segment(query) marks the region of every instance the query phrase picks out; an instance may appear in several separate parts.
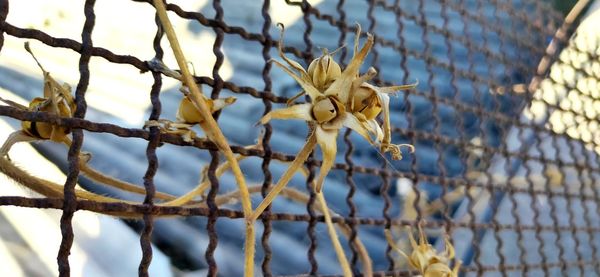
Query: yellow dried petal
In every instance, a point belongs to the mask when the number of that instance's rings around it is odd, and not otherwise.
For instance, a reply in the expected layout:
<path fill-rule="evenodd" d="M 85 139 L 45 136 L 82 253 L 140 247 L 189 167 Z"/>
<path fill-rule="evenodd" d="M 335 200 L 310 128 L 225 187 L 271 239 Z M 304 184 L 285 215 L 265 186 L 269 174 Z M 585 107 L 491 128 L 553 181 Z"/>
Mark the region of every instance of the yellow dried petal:
<path fill-rule="evenodd" d="M 358 113 L 363 114 L 367 121 L 376 118 L 382 110 L 382 104 L 377 95 L 377 92 L 371 88 L 367 86 L 362 85 L 357 89 L 355 90 L 352 101 L 351 105 L 353 113 Z"/>
<path fill-rule="evenodd" d="M 276 60 L 271 60 L 271 63 L 272 62 L 279 67 L 296 81 L 309 96 L 313 100 L 314 100 L 321 96 L 323 94 L 312 84 L 312 80 L 306 78 L 300 77 L 299 77 L 295 74 L 289 69 L 287 67 Z"/>
<path fill-rule="evenodd" d="M 38 122 L 22 121 L 21 125 L 24 132 L 33 137 L 44 139 L 51 139 L 60 142 L 64 136 L 65 136 L 70 132 L 69 128 L 56 125 L 44 122 Z M 33 99 L 30 103 L 28 109 L 31 111 L 38 111 L 56 114 L 53 107 L 48 99 L 38 97 Z M 55 105 L 58 110 L 58 116 L 65 117 L 70 117 L 72 116 L 70 108 L 62 101 Z"/>
<path fill-rule="evenodd" d="M 268 123 L 272 119 L 301 119 L 307 121 L 313 121 L 311 114 L 312 104 L 304 103 L 305 104 L 300 104 L 280 109 L 274 110 L 268 113 L 260 119 L 259 123 L 264 124 Z"/>
<path fill-rule="evenodd" d="M 316 139 L 322 151 L 323 155 L 323 159 L 318 178 L 317 179 L 315 190 L 317 193 L 321 192 L 325 177 L 327 176 L 334 163 L 337 151 L 337 138 L 339 130 L 327 131 L 317 126 L 315 131 Z"/>
<path fill-rule="evenodd" d="M 374 119 L 370 120 L 368 120 L 367 119 L 366 124 L 368 131 L 376 135 L 376 142 L 381 142 L 381 141 L 383 138 L 383 132 L 377 121 Z"/>
<path fill-rule="evenodd" d="M 359 121 L 354 115 L 347 113 L 346 113 L 344 117 L 343 126 L 344 126 L 351 129 L 356 132 L 372 144 L 376 143 L 375 142 L 371 137 L 369 133 L 369 129 L 365 126 L 367 126 L 366 122 L 364 123 Z"/>

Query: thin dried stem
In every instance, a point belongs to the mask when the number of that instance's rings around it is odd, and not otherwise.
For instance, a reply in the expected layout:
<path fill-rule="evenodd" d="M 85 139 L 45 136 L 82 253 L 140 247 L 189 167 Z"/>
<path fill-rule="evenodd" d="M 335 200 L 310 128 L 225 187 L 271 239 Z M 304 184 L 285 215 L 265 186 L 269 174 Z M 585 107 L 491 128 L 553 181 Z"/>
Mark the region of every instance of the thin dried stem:
<path fill-rule="evenodd" d="M 0 171 L 18 183 L 34 191 L 47 197 L 56 198 L 63 198 L 64 187 L 61 185 L 44 179 L 33 176 L 24 170 L 14 164 L 2 156 L 0 159 Z M 100 195 L 90 192 L 78 189 L 75 190 L 78 198 L 100 202 L 111 202 L 109 203 L 118 202 L 127 202 L 127 201 Z"/>
<path fill-rule="evenodd" d="M 91 167 L 88 163 L 89 158 L 83 158 L 83 157 L 79 159 L 79 166 L 82 173 L 89 178 L 101 184 L 120 189 L 126 191 L 138 194 L 146 194 L 145 188 L 136 185 L 113 177 L 105 174 Z M 155 197 L 162 200 L 172 200 L 176 198 L 175 196 L 166 193 L 160 192 L 156 192 Z M 71 147 L 71 139 L 67 137 L 63 137 L 63 142 L 67 147 Z"/>
<path fill-rule="evenodd" d="M 324 197 L 322 192 L 318 192 L 317 197 L 321 206 L 321 209 L 325 218 L 325 222 L 327 226 L 328 232 L 330 237 L 339 262 L 341 267 L 343 271 L 344 276 L 349 277 L 347 276 L 352 276 L 352 271 L 348 262 L 344 251 L 342 247 L 332 221 L 331 216 Z"/>
<path fill-rule="evenodd" d="M 9 152 L 13 145 L 19 142 L 29 142 L 38 140 L 38 139 L 30 136 L 21 130 L 14 132 L 10 134 L 0 149 L 0 157 L 5 157 Z"/>
<path fill-rule="evenodd" d="M 192 201 L 196 197 L 203 194 L 210 186 L 210 182 L 203 177 L 201 177 L 201 182 L 193 189 L 187 193 L 177 198 L 167 202 L 160 204 L 163 206 L 180 206 L 185 205 Z M 229 169 L 231 168 L 229 162 L 225 162 L 217 168 L 215 173 L 216 177 L 219 177 Z M 241 155 L 236 158 L 238 162 L 248 157 L 246 156 L 241 156 Z M 235 196 L 240 197 L 239 193 Z"/>
<path fill-rule="evenodd" d="M 358 237 L 353 242 L 353 244 L 357 250 L 359 258 L 362 264 L 362 272 L 364 276 L 373 276 L 372 261 L 365 246 Z M 298 203 L 307 204 L 309 201 L 309 196 L 305 193 L 293 188 L 283 188 L 280 193 L 280 195 Z M 239 191 L 236 190 L 223 195 L 217 196 L 215 199 L 215 203 L 220 206 L 226 204 L 234 205 L 239 199 Z M 342 222 L 338 222 L 337 225 L 339 229 L 346 238 L 350 237 L 352 230 L 348 225 Z M 248 187 L 250 194 L 260 193 L 263 185 L 253 185 Z M 307 177 L 308 173 L 303 167 L 298 170 Z M 322 206 L 317 206 L 316 209 L 322 213 L 326 213 Z M 333 216 L 340 216 L 330 209 L 326 210 Z M 199 206 L 204 206 L 207 204 L 203 203 Z"/>
<path fill-rule="evenodd" d="M 296 157 L 277 183 L 258 206 L 253 213 L 250 218 L 253 221 L 257 219 L 262 213 L 272 202 L 275 198 L 287 184 L 293 176 L 298 169 L 301 168 L 304 163 L 316 145 L 316 137 L 313 131 L 309 137 L 303 148 L 299 152 Z"/>
<path fill-rule="evenodd" d="M 213 117 L 197 85 L 189 72 L 185 58 L 180 46 L 173 28 L 168 18 L 164 4 L 162 0 L 154 0 L 153 2 L 174 54 L 183 76 L 183 83 L 191 90 L 187 96 L 198 110 L 204 119 L 200 124 L 208 138 L 216 144 L 219 149 L 224 155 L 230 164 L 241 194 L 241 200 L 244 214 L 247 219 L 246 226 L 245 259 L 245 276 L 253 276 L 254 270 L 254 255 L 255 249 L 254 220 L 247 220 L 252 213 L 251 199 L 246 185 L 244 177 L 237 161 L 227 141 Z"/>
<path fill-rule="evenodd" d="M 396 243 L 391 232 L 391 230 L 386 228 L 384 231 L 385 237 L 390 247 L 399 253 L 408 260 L 410 259 L 408 255 L 403 251 L 400 248 Z"/>

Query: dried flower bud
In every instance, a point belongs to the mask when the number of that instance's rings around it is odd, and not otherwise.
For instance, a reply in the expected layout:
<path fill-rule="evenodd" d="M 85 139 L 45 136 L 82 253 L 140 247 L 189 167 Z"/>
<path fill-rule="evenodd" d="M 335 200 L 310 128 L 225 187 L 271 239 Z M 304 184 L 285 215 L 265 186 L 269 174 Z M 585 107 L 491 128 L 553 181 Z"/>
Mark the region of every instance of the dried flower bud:
<path fill-rule="evenodd" d="M 313 85 L 320 91 L 324 91 L 334 81 L 341 76 L 341 68 L 338 63 L 333 60 L 332 54 L 327 53 L 327 50 L 323 50 L 324 53 L 318 58 L 313 60 L 310 64 L 307 71 L 308 75 L 312 78 Z"/>

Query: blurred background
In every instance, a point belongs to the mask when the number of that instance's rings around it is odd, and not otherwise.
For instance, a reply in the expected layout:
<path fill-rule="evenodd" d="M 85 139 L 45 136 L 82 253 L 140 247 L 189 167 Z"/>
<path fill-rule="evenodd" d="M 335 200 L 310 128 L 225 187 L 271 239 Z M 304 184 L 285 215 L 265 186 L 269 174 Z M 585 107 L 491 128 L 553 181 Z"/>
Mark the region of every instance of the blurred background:
<path fill-rule="evenodd" d="M 276 40 L 280 37 L 276 22 L 286 25 L 284 45 L 297 49 L 302 55 L 287 54 L 305 66 L 320 53 L 320 46 L 332 50 L 342 45 L 350 46 L 335 57 L 342 65 L 349 61 L 355 33 L 344 27 L 359 22 L 364 30 L 375 34 L 377 42 L 363 67 L 374 66 L 380 74 L 375 82 L 401 84 L 419 81 L 417 89 L 392 97 L 393 142 L 415 144 L 416 152 L 390 164 L 373 148 L 356 134 L 340 135 L 337 162 L 393 172 L 392 177 L 352 170 L 333 170 L 323 189 L 330 208 L 342 216 L 413 221 L 420 217 L 432 222 L 452 223 L 452 237 L 458 256 L 472 275 L 482 268 L 493 268 L 485 274 L 533 275 L 598 274 L 598 248 L 600 244 L 598 193 L 600 134 L 598 129 L 600 62 L 600 45 L 598 1 L 591 1 L 576 23 L 577 32 L 570 42 L 552 40 L 564 17 L 578 1 L 526 1 L 424 0 L 416 2 L 398 1 L 294 1 L 272 0 L 267 10 L 272 23 L 267 34 Z M 218 122 L 232 145 L 255 145 L 263 128 L 253 127 L 265 111 L 263 100 L 244 92 L 251 88 L 262 92 L 272 81 L 271 93 L 289 98 L 301 90 L 294 80 L 277 68 L 267 69 L 261 42 L 228 30 L 220 47 L 225 59 L 217 74 L 225 81 L 241 88 L 241 92 L 226 88 L 219 95 L 237 97 L 237 103 L 221 112 Z M 77 211 L 75 218 L 75 245 L 71 255 L 74 276 L 135 276 L 141 255 L 138 235 L 144 223 Z M 1 206 L 0 211 L 0 259 L 10 266 L 0 269 L 9 276 L 56 276 L 55 256 L 60 242 L 59 211 Z M 116 64 L 95 56 L 90 61 L 91 80 L 86 96 L 88 105 L 87 120 L 115 124 L 129 128 L 141 128 L 149 116 L 152 76 L 126 64 Z M 43 75 L 22 44 L 28 40 L 38 59 L 57 81 L 77 86 L 79 54 L 69 49 L 51 47 L 38 41 L 6 36 L 0 56 L 0 96 L 25 105 L 42 93 Z M 94 46 L 147 61 L 154 57 L 152 43 L 156 30 L 153 7 L 144 1 L 98 1 L 95 6 L 96 22 L 93 33 Z M 209 240 L 206 217 L 156 219 L 153 239 L 155 246 L 151 276 L 206 276 L 207 263 L 204 256 Z M 307 222 L 273 221 L 269 242 L 272 253 L 270 265 L 273 274 L 304 274 L 311 270 L 310 254 L 318 263 L 318 274 L 337 274 L 341 272 L 323 223 L 311 227 Z M 147 165 L 145 140 L 85 131 L 83 150 L 94 154 L 90 164 L 100 171 L 141 186 Z M 82 1 L 12 1 L 6 22 L 21 28 L 33 28 L 57 37 L 80 41 L 84 18 Z M 201 170 L 211 161 L 206 150 L 165 144 L 157 150 L 160 166 L 155 179 L 157 190 L 176 195 L 183 194 L 199 183 Z M 169 14 L 195 75 L 213 77 L 215 30 L 201 22 Z M 16 145 L 10 153 L 12 160 L 34 174 L 63 184 L 67 170 L 66 147 L 50 142 Z M 243 220 L 219 219 L 216 224 L 219 242 L 215 254 L 220 276 L 242 276 Z M 244 28 L 250 34 L 261 34 L 265 20 L 262 2 L 222 0 L 224 23 Z M 376 272 L 403 267 L 404 260 L 388 251 L 381 226 L 359 225 L 355 230 L 369 251 Z M 274 121 L 270 143 L 271 151 L 293 155 L 303 146 L 308 130 L 304 122 Z M 181 96 L 178 81 L 164 77 L 161 95 L 163 118 L 174 120 Z M 249 184 L 263 184 L 262 158 L 250 157 L 240 164 Z M 168 1 L 212 20 L 217 14 L 212 1 Z M 109 189 L 82 177 L 79 185 L 96 192 L 142 202 L 144 197 Z M 274 203 L 272 211 L 306 215 L 307 205 L 279 198 Z M 33 195 L 4 178 L 0 195 Z M 0 141 L 21 125 L 19 121 L 2 116 Z M 220 179 L 220 194 L 236 190 L 234 177 L 226 173 Z M 268 168 L 276 182 L 288 164 L 272 161 Z M 441 250 L 440 228 L 429 229 L 431 243 Z M 163 39 L 166 65 L 176 68 L 167 40 Z M 288 185 L 306 192 L 306 179 L 299 175 Z M 258 246 L 257 275 L 265 253 Z M 279 60 L 276 48 L 271 48 L 266 54 Z M 354 255 L 345 237 L 343 241 L 349 257 Z M 546 51 L 550 44 L 557 43 L 555 53 Z M 213 88 L 204 84 L 203 89 L 208 97 Z M 262 236 L 262 225 L 257 223 L 257 236 Z M 545 54 L 551 64 L 541 63 Z M 531 91 L 531 79 L 538 81 Z M 308 249 L 317 244 L 314 254 Z M 284 106 L 275 102 L 274 109 Z"/>

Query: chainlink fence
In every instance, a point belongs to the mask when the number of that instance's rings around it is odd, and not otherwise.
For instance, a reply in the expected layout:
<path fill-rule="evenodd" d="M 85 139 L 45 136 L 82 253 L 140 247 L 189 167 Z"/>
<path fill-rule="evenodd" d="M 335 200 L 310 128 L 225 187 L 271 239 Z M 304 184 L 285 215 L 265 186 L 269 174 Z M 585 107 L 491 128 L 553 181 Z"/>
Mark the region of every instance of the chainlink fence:
<path fill-rule="evenodd" d="M 306 65 L 317 56 L 317 45 L 331 49 L 352 44 L 357 21 L 363 26 L 363 35 L 369 32 L 375 35 L 375 46 L 366 63 L 380 72 L 375 84 L 403 84 L 419 80 L 417 89 L 399 92 L 392 102 L 393 142 L 414 144 L 415 154 L 405 153 L 403 161 L 385 162 L 367 144 L 357 142 L 346 132 L 331 179 L 340 182 L 342 194 L 325 196 L 343 199 L 346 206 L 338 209 L 332 221 L 346 223 L 351 231 L 345 245 L 354 273 L 360 275 L 359 253 L 352 242 L 366 233 L 376 243 L 368 247 L 378 276 L 412 274 L 383 238 L 383 227 L 415 226 L 423 218 L 433 245 L 442 245 L 440 229 L 449 234 L 463 264 L 461 275 L 540 275 L 561 274 L 600 275 L 600 231 L 599 166 L 600 136 L 598 129 L 600 65 L 599 56 L 600 38 L 576 32 L 585 4 L 578 4 L 578 10 L 566 17 L 545 1 L 515 0 L 326 1 L 311 5 L 306 1 L 286 1 L 284 3 L 301 11 L 302 17 L 295 23 L 302 32 L 289 28 L 284 41 L 286 53 Z M 151 70 L 146 60 L 131 53 L 115 53 L 110 49 L 94 46 L 93 33 L 95 23 L 94 0 L 84 1 L 85 20 L 81 39 L 54 37 L 43 30 L 14 25 L 5 19 L 10 12 L 8 0 L 0 3 L 0 51 L 6 36 L 38 41 L 49 46 L 70 49 L 81 54 L 79 65 L 80 79 L 75 89 L 77 112 L 73 118 L 62 118 L 48 113 L 23 111 L 0 105 L 0 115 L 23 121 L 49 122 L 72 128 L 73 142 L 68 155 L 69 166 L 64 199 L 0 196 L 0 204 L 24 207 L 61 209 L 62 242 L 57 254 L 60 276 L 69 276 L 69 255 L 74 236 L 71 220 L 78 210 L 143 214 L 143 230 L 140 238 L 143 256 L 139 269 L 140 276 L 147 275 L 152 258 L 151 238 L 156 216 L 202 217 L 207 219 L 206 232 L 210 239 L 204 254 L 211 276 L 220 271 L 214 254 L 219 245 L 218 221 L 243 220 L 240 206 L 218 207 L 215 203 L 221 185 L 215 171 L 220 161 L 215 144 L 199 138 L 190 143 L 175 135 L 159 133 L 158 129 L 127 128 L 117 125 L 86 120 L 86 89 L 90 79 L 89 58 L 101 58 L 113 63 L 128 65 L 154 78 L 149 95 L 152 105 L 150 120 L 159 119 L 164 111 L 159 95 L 163 76 Z M 188 11 L 171 2 L 166 6 L 170 13 L 215 33 L 213 51 L 203 54 L 217 57 L 210 76 L 196 76 L 197 80 L 214 99 L 222 93 L 244 96 L 241 101 L 258 103 L 265 113 L 285 103 L 297 88 L 291 80 L 274 77 L 270 58 L 277 59 L 278 31 L 271 18 L 270 7 L 276 1 L 264 0 L 260 5 L 260 23 L 248 28 L 226 18 L 236 1 L 214 0 L 202 11 Z M 143 204 L 101 203 L 76 199 L 74 192 L 80 170 L 77 163 L 85 131 L 147 140 L 147 170 L 142 181 L 147 193 Z M 305 162 L 309 172 L 305 188 L 309 198 L 305 211 L 292 213 L 270 208 L 261 217 L 259 268 L 265 276 L 286 274 L 317 275 L 321 264 L 315 253 L 329 245 L 319 239 L 324 217 L 313 208 L 316 198 L 309 186 L 320 163 L 318 154 Z M 206 200 L 208 207 L 156 207 L 153 198 L 155 192 L 154 177 L 160 165 L 155 150 L 165 144 L 194 148 L 209 152 L 212 158 L 207 175 L 212 184 Z M 270 235 L 275 225 L 304 223 L 307 267 L 300 272 L 272 272 L 272 259 L 282 248 L 270 249 Z M 261 150 L 232 145 L 234 153 L 261 159 L 263 195 L 277 178 L 269 166 L 275 161 L 292 162 L 295 152 L 272 147 L 271 137 L 280 132 L 275 122 L 265 126 Z M 246 54 L 262 62 L 254 68 L 255 85 L 225 79 L 219 74 L 224 59 L 223 42 L 230 39 L 236 42 L 236 47 L 250 47 Z M 164 50 L 160 43 L 163 34 L 157 22 L 148 22 L 148 28 L 156 28 L 157 32 L 152 46 L 158 59 L 162 59 Z M 354 195 L 367 193 L 377 211 L 363 212 Z M 348 49 L 343 49 L 337 58 L 343 66 L 349 60 Z M 151 1 L 140 1 L 139 5 L 151 5 Z"/>

